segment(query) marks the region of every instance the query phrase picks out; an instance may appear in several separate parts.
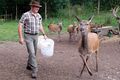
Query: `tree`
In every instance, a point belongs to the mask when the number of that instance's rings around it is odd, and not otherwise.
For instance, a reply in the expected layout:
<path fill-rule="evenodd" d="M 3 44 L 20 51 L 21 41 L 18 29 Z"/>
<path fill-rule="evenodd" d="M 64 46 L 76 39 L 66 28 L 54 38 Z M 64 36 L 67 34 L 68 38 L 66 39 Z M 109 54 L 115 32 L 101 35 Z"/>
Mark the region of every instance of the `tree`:
<path fill-rule="evenodd" d="M 99 15 L 100 9 L 100 0 L 98 0 L 98 7 L 97 12 Z"/>
<path fill-rule="evenodd" d="M 48 10 L 47 12 L 47 2 L 48 4 L 49 0 L 43 0 L 42 2 L 44 3 L 45 7 L 45 13 L 44 11 L 45 16 L 45 20 L 47 20 L 48 15 L 47 14 Z"/>
<path fill-rule="evenodd" d="M 5 12 L 6 7 L 7 9 L 7 5 L 5 0 L 1 0 L 0 5 L 0 14 L 4 14 Z"/>
<path fill-rule="evenodd" d="M 56 15 L 60 12 L 57 12 L 63 9 L 68 5 L 66 4 L 70 1 L 68 0 L 51 0 L 53 1 L 49 1 L 49 5 L 50 3 L 49 8 L 50 12 L 52 10 L 53 15 L 56 16 L 58 16 Z"/>
<path fill-rule="evenodd" d="M 13 0 L 14 3 L 13 4 L 15 7 L 15 18 L 17 21 L 18 17 L 18 11 L 19 13 L 18 7 L 22 7 L 17 5 L 20 5 L 24 5 L 22 4 L 27 3 L 31 0 L 24 0 L 26 1 L 22 0 Z"/>

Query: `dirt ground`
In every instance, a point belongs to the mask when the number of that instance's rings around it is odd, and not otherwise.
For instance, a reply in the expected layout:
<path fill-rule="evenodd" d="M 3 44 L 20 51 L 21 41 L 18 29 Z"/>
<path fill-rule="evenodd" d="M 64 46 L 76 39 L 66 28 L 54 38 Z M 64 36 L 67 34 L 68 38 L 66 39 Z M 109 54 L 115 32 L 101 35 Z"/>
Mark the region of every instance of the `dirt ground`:
<path fill-rule="evenodd" d="M 99 56 L 99 71 L 97 72 L 95 72 L 95 60 L 94 55 L 91 57 L 89 66 L 91 69 L 93 73 L 93 76 L 90 76 L 87 71 L 86 69 L 85 69 L 81 78 L 78 78 L 80 72 L 79 71 L 81 70 L 83 63 L 81 59 L 77 50 L 78 44 L 77 46 L 77 42 L 68 42 L 68 37 L 66 34 L 62 34 L 62 41 L 60 42 L 56 41 L 56 36 L 52 35 L 53 36 L 49 35 L 49 37 L 55 40 L 55 47 L 54 54 L 52 57 L 48 58 L 43 57 L 42 54 L 41 55 L 39 50 L 37 55 L 38 63 L 39 72 L 38 70 L 38 76 L 37 80 L 120 80 L 120 38 L 111 38 L 101 42 Z M 26 69 L 27 56 L 28 56 L 25 45 L 21 45 L 17 42 L 0 42 L 0 80 L 32 80 L 30 74 L 31 76 L 31 72 L 27 70 Z"/>

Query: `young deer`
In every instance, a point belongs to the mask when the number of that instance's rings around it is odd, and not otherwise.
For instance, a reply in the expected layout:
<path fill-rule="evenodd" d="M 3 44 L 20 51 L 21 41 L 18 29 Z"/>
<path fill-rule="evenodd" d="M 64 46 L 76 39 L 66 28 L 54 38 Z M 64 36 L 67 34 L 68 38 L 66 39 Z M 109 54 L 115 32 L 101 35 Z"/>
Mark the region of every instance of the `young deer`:
<path fill-rule="evenodd" d="M 92 73 L 88 65 L 88 63 L 87 63 L 90 57 L 93 53 L 96 54 L 96 71 L 98 71 L 98 57 L 99 43 L 99 39 L 97 34 L 96 33 L 92 33 L 90 30 L 90 23 L 93 17 L 92 17 L 88 20 L 80 20 L 76 15 L 76 17 L 79 22 L 81 37 L 79 42 L 79 46 L 78 50 L 80 54 L 80 56 L 82 59 L 84 64 L 82 69 L 80 73 L 80 77 L 81 76 L 86 65 L 86 67 L 88 72 L 92 77 Z"/>
<path fill-rule="evenodd" d="M 57 32 L 58 33 L 58 37 L 59 41 L 61 41 L 61 37 L 60 34 L 62 30 L 62 22 L 61 22 L 57 24 L 51 23 L 48 25 L 48 29 L 52 32 Z"/>
<path fill-rule="evenodd" d="M 67 27 L 67 31 L 69 34 L 69 41 L 76 41 L 77 39 L 77 35 L 79 31 L 78 29 L 79 27 L 77 23 L 75 21 L 74 23 L 70 25 Z"/>

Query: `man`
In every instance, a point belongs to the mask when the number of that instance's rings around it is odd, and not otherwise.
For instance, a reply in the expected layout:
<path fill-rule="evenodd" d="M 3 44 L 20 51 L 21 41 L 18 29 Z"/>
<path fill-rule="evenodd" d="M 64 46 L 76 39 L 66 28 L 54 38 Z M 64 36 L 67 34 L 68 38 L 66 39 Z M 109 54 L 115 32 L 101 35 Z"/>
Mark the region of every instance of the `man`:
<path fill-rule="evenodd" d="M 39 31 L 42 32 L 42 33 L 45 37 L 46 38 L 44 30 L 42 24 L 42 18 L 40 14 L 38 12 L 40 7 L 42 7 L 39 3 L 38 1 L 31 1 L 31 3 L 29 4 L 31 7 L 30 11 L 24 13 L 21 18 L 18 25 L 18 29 L 19 41 L 20 44 L 24 44 L 24 40 L 25 41 L 28 53 L 29 54 L 28 59 L 26 70 L 27 69 L 32 71 L 32 78 L 36 78 L 37 76 L 38 66 L 37 68 L 36 54 L 37 50 L 38 36 Z M 24 36 L 23 38 L 23 34 L 24 32 Z"/>

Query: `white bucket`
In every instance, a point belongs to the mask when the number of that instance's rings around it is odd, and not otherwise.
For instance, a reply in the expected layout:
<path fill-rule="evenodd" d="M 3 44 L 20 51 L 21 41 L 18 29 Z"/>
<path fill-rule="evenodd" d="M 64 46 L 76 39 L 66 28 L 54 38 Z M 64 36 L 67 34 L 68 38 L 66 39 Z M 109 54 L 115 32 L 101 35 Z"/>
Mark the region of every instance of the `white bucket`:
<path fill-rule="evenodd" d="M 50 57 L 53 56 L 54 50 L 54 41 L 53 40 L 49 38 L 45 39 L 44 38 L 43 36 L 39 36 L 38 39 L 38 49 L 40 49 L 42 55 L 46 57 Z"/>

